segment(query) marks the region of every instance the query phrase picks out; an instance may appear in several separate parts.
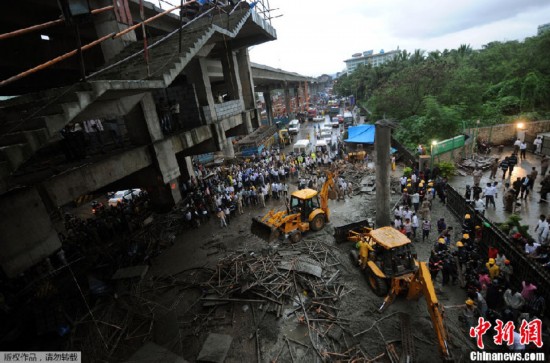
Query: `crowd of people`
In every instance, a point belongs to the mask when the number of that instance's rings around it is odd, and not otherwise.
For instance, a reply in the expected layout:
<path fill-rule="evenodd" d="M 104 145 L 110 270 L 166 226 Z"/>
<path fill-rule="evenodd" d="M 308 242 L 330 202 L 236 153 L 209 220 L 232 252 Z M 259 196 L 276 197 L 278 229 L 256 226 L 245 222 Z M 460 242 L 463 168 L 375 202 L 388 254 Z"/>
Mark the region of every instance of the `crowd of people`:
<path fill-rule="evenodd" d="M 465 333 L 478 322 L 480 316 L 494 325 L 497 319 L 514 322 L 517 329 L 523 319 L 530 321 L 544 316 L 545 300 L 543 293 L 537 286 L 538 282 L 525 280 L 519 286 L 513 277 L 515 265 L 523 262 L 512 260 L 494 246 L 490 246 L 484 238 L 485 226 L 474 224 L 475 215 L 465 214 L 460 230 L 456 231 L 442 218 L 432 218 L 433 202 L 438 198 L 444 204 L 446 200 L 445 191 L 446 180 L 435 174 L 430 175 L 429 170 L 422 173 L 417 170 L 400 178 L 402 191 L 401 200 L 394 210 L 394 221 L 390 224 L 416 243 L 433 243 L 428 264 L 432 280 L 442 286 L 459 286 L 464 289 L 468 297 L 464 304 L 461 319 Z M 516 227 L 511 229 L 509 237 L 534 263 L 539 262 L 545 267 L 550 266 L 550 244 L 548 244 L 550 232 L 550 219 L 541 214 L 540 220 L 535 229 L 536 239 L 524 237 Z M 476 213 L 483 214 L 485 205 L 481 208 L 475 203 L 485 196 L 486 204 L 495 207 L 494 199 L 497 195 L 497 182 L 489 182 L 483 191 L 480 186 L 481 172 L 477 168 L 474 172 L 474 188 L 468 187 L 464 196 L 465 202 L 473 205 Z M 534 175 L 521 178 L 512 188 L 517 198 L 526 198 L 537 175 L 534 167 Z M 525 346 L 518 343 L 513 346 L 513 350 L 525 350 Z M 462 237 L 458 240 L 452 238 L 458 231 Z M 432 229 L 438 232 L 433 236 Z"/>
<path fill-rule="evenodd" d="M 180 185 L 184 199 L 185 219 L 188 225 L 197 228 L 209 220 L 212 215 L 218 218 L 221 229 L 226 227 L 236 215 L 242 215 L 246 209 L 258 207 L 265 207 L 269 201 L 280 201 L 283 206 L 294 185 L 299 189 L 308 188 L 320 190 L 326 179 L 325 174 L 319 168 L 330 168 L 336 161 L 322 153 L 299 154 L 291 153 L 287 155 L 278 148 L 273 147 L 247 159 L 224 165 L 208 167 L 199 163 L 194 164 L 194 170 L 195 176 Z M 353 191 L 352 183 L 340 176 L 336 182 L 337 199 L 340 200 L 352 195 Z"/>

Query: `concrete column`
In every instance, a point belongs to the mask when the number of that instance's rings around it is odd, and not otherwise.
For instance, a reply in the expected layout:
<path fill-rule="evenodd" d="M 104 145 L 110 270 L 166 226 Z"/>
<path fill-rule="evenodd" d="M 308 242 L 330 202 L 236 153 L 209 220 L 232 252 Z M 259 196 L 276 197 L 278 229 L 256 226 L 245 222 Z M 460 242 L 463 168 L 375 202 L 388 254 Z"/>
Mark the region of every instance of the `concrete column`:
<path fill-rule="evenodd" d="M 272 104 L 271 93 L 269 89 L 263 92 L 263 93 L 266 109 L 268 123 L 269 125 L 273 125 L 273 113 Z"/>
<path fill-rule="evenodd" d="M 31 267 L 41 262 L 60 248 L 61 244 L 45 206 L 37 190 L 33 189 L 18 189 L 0 196 L 0 244 L 0 266 L 8 278 L 14 278 Z"/>
<path fill-rule="evenodd" d="M 223 152 L 224 158 L 229 159 L 234 159 L 235 157 L 234 147 L 231 138 L 228 138 L 224 144 Z"/>
<path fill-rule="evenodd" d="M 155 102 L 151 93 L 147 93 L 140 102 L 144 117 L 151 140 L 153 142 L 161 140 L 164 138 L 160 125 L 160 123 Z"/>
<path fill-rule="evenodd" d="M 296 114 L 301 111 L 300 106 L 299 88 L 299 85 L 298 87 L 294 87 L 293 92 L 295 103 L 295 110 L 294 110 Z"/>
<path fill-rule="evenodd" d="M 391 220 L 390 201 L 390 157 L 391 135 L 391 127 L 384 119 L 376 122 L 375 140 L 376 160 L 376 203 L 377 207 L 376 212 L 376 227 L 378 228 L 390 225 Z"/>
<path fill-rule="evenodd" d="M 290 91 L 287 83 L 285 83 L 284 88 L 284 92 L 285 104 L 286 112 L 288 115 L 289 119 L 294 119 L 292 111 L 291 113 L 290 98 Z"/>
<path fill-rule="evenodd" d="M 242 106 L 244 109 L 243 94 L 239 72 L 238 62 L 235 54 L 229 46 L 221 57 L 221 61 L 223 74 L 225 85 L 227 90 L 230 95 L 230 100 L 241 100 Z"/>
<path fill-rule="evenodd" d="M 202 57 L 195 57 L 190 63 L 186 72 L 194 86 L 200 115 L 203 119 L 203 124 L 208 124 L 217 119 L 216 116 L 214 107 L 215 103 L 208 73 L 206 59 Z M 207 106 L 207 110 L 205 110 L 205 106 Z"/>
<path fill-rule="evenodd" d="M 114 32 L 116 33 L 128 28 L 128 25 L 122 24 L 117 22 L 115 15 L 113 11 L 107 11 L 93 16 L 94 25 L 98 38 Z M 108 61 L 119 53 L 129 44 L 137 40 L 135 31 L 132 31 L 119 38 L 107 40 L 101 43 L 102 52 L 105 61 Z M 101 0 L 98 5 L 101 7 L 112 5 L 112 1 L 105 0 Z"/>
<path fill-rule="evenodd" d="M 238 67 L 240 81 L 242 89 L 242 97 L 244 104 L 245 110 L 256 109 L 255 94 L 255 89 L 250 66 L 250 61 L 249 57 L 248 48 L 244 48 L 237 52 L 236 56 Z"/>

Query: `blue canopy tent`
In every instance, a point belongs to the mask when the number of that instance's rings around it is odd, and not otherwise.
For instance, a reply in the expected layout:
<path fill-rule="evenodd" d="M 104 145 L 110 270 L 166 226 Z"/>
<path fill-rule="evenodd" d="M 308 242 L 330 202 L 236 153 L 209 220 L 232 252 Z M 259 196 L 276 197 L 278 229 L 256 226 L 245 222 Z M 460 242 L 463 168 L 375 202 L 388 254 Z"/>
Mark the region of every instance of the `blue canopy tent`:
<path fill-rule="evenodd" d="M 374 144 L 375 136 L 375 125 L 361 125 L 357 126 L 348 128 L 348 138 L 344 141 L 348 143 L 372 144 Z"/>
<path fill-rule="evenodd" d="M 370 125 L 365 124 L 352 127 L 348 127 L 348 138 L 344 141 L 348 143 L 365 144 L 374 144 L 375 138 L 375 125 Z M 390 149 L 390 154 L 394 154 L 397 150 L 392 147 Z"/>

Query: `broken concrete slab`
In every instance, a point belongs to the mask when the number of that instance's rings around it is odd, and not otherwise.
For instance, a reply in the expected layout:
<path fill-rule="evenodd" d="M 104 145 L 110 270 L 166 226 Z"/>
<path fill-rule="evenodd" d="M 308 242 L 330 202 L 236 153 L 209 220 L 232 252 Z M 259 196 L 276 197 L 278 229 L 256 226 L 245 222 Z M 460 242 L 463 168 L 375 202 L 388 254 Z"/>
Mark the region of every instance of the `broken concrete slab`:
<path fill-rule="evenodd" d="M 290 261 L 282 261 L 278 267 L 283 270 L 294 271 L 305 273 L 321 278 L 322 276 L 322 267 L 318 265 L 312 263 L 299 260 L 294 260 Z"/>
<path fill-rule="evenodd" d="M 159 362 L 168 363 L 188 363 L 186 360 L 165 348 L 152 342 L 148 342 L 137 350 L 129 359 L 124 362 L 129 363 L 155 363 Z"/>
<path fill-rule="evenodd" d="M 205 341 L 197 358 L 197 362 L 202 362 L 223 363 L 228 352 L 233 339 L 231 336 L 223 334 L 210 333 Z"/>

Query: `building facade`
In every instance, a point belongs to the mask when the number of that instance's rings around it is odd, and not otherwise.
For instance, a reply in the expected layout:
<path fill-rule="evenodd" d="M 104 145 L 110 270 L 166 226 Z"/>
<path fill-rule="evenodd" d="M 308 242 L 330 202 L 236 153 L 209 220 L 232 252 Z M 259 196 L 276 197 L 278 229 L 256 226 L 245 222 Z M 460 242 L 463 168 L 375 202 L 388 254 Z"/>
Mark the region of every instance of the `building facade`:
<path fill-rule="evenodd" d="M 346 71 L 348 75 L 352 73 L 360 64 L 365 65 L 370 65 L 376 67 L 387 62 L 391 60 L 398 54 L 399 54 L 399 50 L 393 50 L 385 53 L 382 49 L 378 54 L 374 54 L 372 50 L 354 54 L 351 58 L 344 61 L 346 65 Z"/>

